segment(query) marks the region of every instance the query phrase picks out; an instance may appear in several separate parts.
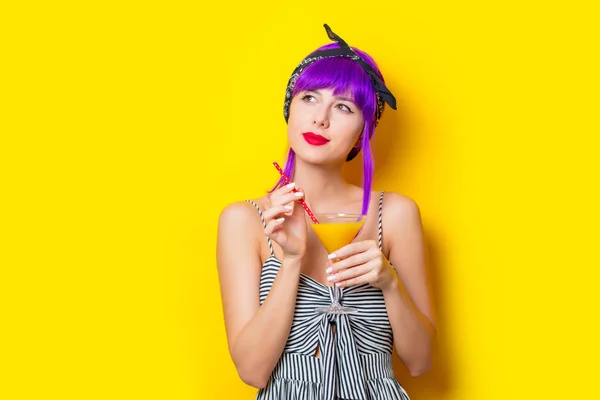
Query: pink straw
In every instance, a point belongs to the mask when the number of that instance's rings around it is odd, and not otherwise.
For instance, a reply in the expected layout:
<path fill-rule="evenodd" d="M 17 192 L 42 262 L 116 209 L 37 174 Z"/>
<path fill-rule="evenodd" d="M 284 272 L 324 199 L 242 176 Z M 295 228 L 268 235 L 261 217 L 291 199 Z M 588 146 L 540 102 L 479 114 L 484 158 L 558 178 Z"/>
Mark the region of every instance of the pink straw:
<path fill-rule="evenodd" d="M 319 224 L 318 220 L 316 218 L 305 202 L 304 199 L 300 199 L 299 201 L 311 219 L 315 224 Z M 274 165 L 286 183 L 286 184 L 290 184 L 291 183 L 289 179 L 281 168 L 278 164 L 277 162 L 273 162 Z M 297 188 L 293 188 L 293 192 L 298 192 Z"/>

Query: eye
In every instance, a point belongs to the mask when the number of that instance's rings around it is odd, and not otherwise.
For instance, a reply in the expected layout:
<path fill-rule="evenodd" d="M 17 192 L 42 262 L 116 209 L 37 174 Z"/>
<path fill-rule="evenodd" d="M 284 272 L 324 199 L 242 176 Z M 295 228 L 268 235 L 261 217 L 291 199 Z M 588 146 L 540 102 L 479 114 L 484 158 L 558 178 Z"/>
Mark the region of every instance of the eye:
<path fill-rule="evenodd" d="M 307 102 L 312 102 L 310 101 L 316 100 L 314 96 L 307 94 L 305 95 L 300 99 Z"/>
<path fill-rule="evenodd" d="M 353 113 L 353 112 L 347 105 L 343 104 L 338 104 L 338 107 L 342 110 L 349 113 Z"/>

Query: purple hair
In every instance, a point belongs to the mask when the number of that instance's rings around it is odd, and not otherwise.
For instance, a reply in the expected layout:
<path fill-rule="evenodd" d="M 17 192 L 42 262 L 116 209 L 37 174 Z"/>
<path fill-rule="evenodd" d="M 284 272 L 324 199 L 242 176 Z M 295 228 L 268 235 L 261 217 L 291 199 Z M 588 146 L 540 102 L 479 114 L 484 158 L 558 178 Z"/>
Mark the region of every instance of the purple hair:
<path fill-rule="evenodd" d="M 334 95 L 342 95 L 349 94 L 357 106 L 361 109 L 365 123 L 361 134 L 360 149 L 363 154 L 363 197 L 362 214 L 366 216 L 369 206 L 374 168 L 374 163 L 370 145 L 370 140 L 375 130 L 375 113 L 377 105 L 376 94 L 369 76 L 357 62 L 345 57 L 333 57 L 315 61 L 303 70 L 296 82 L 293 91 L 293 96 L 302 91 L 327 88 L 333 90 Z M 293 179 L 295 160 L 295 153 L 291 147 L 288 152 L 288 157 L 284 170 L 287 176 Z M 383 81 L 383 77 L 375 62 L 367 53 L 352 47 L 357 54 L 374 69 Z M 320 47 L 316 50 L 323 50 L 340 47 L 337 43 L 331 43 Z M 285 184 L 282 177 L 270 192 Z"/>

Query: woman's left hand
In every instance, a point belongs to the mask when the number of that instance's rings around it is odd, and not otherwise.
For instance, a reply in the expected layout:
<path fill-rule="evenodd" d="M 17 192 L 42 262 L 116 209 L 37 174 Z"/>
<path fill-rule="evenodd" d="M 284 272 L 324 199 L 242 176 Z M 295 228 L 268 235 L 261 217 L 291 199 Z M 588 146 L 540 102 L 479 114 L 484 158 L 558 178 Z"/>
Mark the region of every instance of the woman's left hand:
<path fill-rule="evenodd" d="M 396 273 L 390 263 L 382 253 L 379 248 L 376 241 L 372 240 L 366 240 L 349 244 L 329 255 L 330 259 L 327 264 L 328 281 L 335 283 L 336 286 L 341 287 L 353 286 L 367 283 L 382 290 L 386 290 L 393 286 L 396 281 Z M 331 260 L 340 260 L 335 262 Z"/>

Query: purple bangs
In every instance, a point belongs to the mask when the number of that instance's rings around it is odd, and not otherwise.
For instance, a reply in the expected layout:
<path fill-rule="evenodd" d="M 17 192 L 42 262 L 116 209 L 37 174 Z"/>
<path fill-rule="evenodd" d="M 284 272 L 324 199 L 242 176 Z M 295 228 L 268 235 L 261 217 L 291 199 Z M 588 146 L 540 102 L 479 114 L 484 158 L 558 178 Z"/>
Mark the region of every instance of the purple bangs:
<path fill-rule="evenodd" d="M 296 82 L 293 91 L 293 96 L 302 91 L 324 89 L 332 89 L 335 95 L 346 96 L 350 97 L 361 110 L 365 122 L 360 143 L 363 160 L 363 195 L 362 214 L 366 215 L 369 207 L 374 167 L 374 163 L 370 145 L 370 140 L 375 130 L 375 113 L 377 105 L 376 96 L 370 77 L 358 63 L 346 57 L 332 57 L 315 61 L 303 70 Z M 295 152 L 290 147 L 284 171 L 292 181 L 295 163 Z M 375 62 L 368 54 L 353 47 L 354 51 L 375 70 L 382 80 L 384 80 Z M 317 49 L 324 50 L 339 47 L 336 43 L 331 43 Z M 286 184 L 281 178 L 270 192 Z"/>

